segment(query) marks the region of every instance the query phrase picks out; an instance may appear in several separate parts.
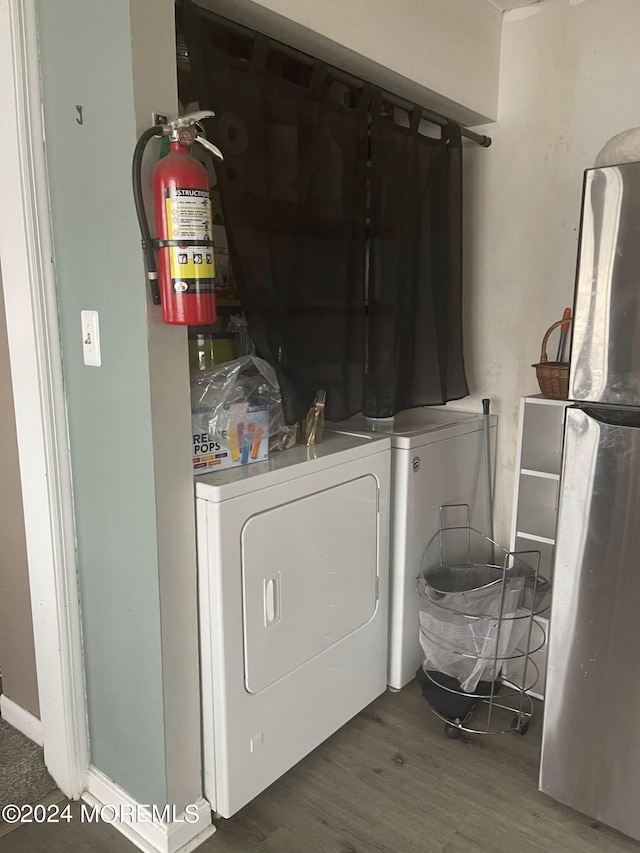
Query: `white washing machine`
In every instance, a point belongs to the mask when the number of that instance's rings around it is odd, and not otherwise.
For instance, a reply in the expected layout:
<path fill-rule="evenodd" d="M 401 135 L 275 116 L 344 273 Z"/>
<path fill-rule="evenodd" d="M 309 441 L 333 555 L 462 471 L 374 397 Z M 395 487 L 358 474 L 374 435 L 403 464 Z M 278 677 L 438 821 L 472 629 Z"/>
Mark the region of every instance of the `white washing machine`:
<path fill-rule="evenodd" d="M 483 415 L 444 408 L 415 408 L 401 413 L 393 419 L 375 422 L 358 416 L 340 424 L 330 424 L 328 429 L 359 435 L 389 435 L 392 443 L 392 489 L 390 587 L 390 619 L 388 681 L 390 687 L 400 689 L 413 679 L 423 657 L 419 641 L 419 600 L 416 584 L 425 547 L 439 528 L 439 509 L 444 504 L 469 504 L 471 524 L 482 532 L 487 532 L 486 471 L 483 447 Z M 496 417 L 491 415 L 492 459 L 495 459 Z M 456 518 L 448 523 L 467 523 Z"/>
<path fill-rule="evenodd" d="M 264 461 L 196 478 L 205 791 L 215 811 L 228 818 L 386 690 L 390 476 L 390 441 L 388 437 L 360 437 L 328 433 L 317 448 L 296 447 Z"/>

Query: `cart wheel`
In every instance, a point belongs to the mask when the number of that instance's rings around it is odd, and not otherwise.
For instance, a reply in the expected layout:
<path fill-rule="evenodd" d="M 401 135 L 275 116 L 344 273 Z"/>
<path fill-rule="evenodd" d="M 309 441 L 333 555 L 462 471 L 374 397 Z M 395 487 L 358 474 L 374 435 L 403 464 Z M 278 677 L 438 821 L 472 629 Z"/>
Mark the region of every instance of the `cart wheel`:
<path fill-rule="evenodd" d="M 459 739 L 461 733 L 460 730 L 457 726 L 449 724 L 450 723 L 445 723 L 444 727 L 444 731 L 446 735 L 449 739 Z"/>
<path fill-rule="evenodd" d="M 527 732 L 529 727 L 529 721 L 522 721 L 517 717 L 512 720 L 511 727 L 512 730 L 518 732 L 523 737 Z"/>

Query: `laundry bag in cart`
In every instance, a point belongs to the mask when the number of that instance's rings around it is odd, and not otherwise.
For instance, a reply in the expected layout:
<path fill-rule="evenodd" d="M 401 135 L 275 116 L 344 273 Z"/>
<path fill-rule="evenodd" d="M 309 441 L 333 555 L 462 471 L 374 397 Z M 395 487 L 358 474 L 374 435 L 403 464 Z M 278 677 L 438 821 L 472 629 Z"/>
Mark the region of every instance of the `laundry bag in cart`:
<path fill-rule="evenodd" d="M 443 526 L 441 512 L 441 528 L 426 547 L 417 583 L 420 596 L 420 642 L 425 658 L 417 677 L 426 699 L 437 713 L 449 719 L 466 717 L 482 697 L 493 696 L 500 688 L 498 681 L 506 661 L 529 656 L 534 651 L 530 647 L 532 617 L 548 608 L 550 584 L 538 574 L 538 552 L 523 554 L 509 552 L 466 524 L 449 527 Z"/>

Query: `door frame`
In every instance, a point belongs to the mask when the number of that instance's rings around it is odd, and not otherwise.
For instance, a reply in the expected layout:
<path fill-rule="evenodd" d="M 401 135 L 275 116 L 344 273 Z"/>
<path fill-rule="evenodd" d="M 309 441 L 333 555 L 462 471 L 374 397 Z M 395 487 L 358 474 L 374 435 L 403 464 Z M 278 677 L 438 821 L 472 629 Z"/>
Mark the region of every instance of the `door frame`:
<path fill-rule="evenodd" d="M 69 797 L 78 799 L 86 787 L 89 750 L 69 444 L 58 317 L 40 85 L 36 0 L 0 0 L 0 111 L 4 125 L 0 140 L 0 183 L 4 195 L 0 207 L 0 249 L 22 487 L 38 687 L 45 763 L 57 786 Z"/>

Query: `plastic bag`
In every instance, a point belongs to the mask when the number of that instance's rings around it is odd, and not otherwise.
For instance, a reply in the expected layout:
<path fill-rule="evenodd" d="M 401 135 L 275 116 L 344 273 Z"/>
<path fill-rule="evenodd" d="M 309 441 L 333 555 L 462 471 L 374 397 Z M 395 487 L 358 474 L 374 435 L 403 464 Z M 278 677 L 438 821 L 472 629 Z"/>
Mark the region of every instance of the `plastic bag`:
<path fill-rule="evenodd" d="M 515 657 L 522 657 L 530 652 L 529 630 L 532 618 L 545 610 L 549 603 L 550 583 L 539 574 L 539 552 L 509 552 L 469 525 L 469 508 L 465 505 L 446 505 L 440 508 L 440 528 L 429 541 L 423 554 L 417 585 L 419 597 L 420 642 L 425 658 L 423 669 L 455 680 L 464 692 L 471 693 L 497 680 L 506 661 Z"/>
<path fill-rule="evenodd" d="M 549 594 L 549 583 L 540 577 L 537 583 L 533 576 L 524 576 L 516 571 L 496 581 L 497 570 L 486 566 L 456 567 L 445 567 L 429 574 L 430 581 L 424 574 L 417 579 L 420 596 L 420 641 L 425 657 L 424 668 L 436 670 L 458 680 L 463 691 L 473 693 L 480 681 L 496 681 L 504 664 L 518 649 L 528 631 L 531 615 L 542 607 Z"/>
<path fill-rule="evenodd" d="M 236 336 L 236 349 L 239 357 L 251 356 L 255 356 L 255 346 L 249 334 L 248 329 L 247 322 L 244 316 L 237 315 L 233 315 L 229 318 L 228 325 L 228 331 L 232 333 Z"/>
<path fill-rule="evenodd" d="M 219 365 L 211 370 L 193 373 L 191 391 L 193 428 L 207 432 L 211 438 L 236 436 L 230 441 L 231 449 L 241 451 L 242 447 L 235 448 L 233 444 L 238 438 L 233 428 L 235 424 L 245 418 L 247 412 L 256 414 L 255 421 L 260 423 L 258 431 L 265 429 L 269 452 L 288 449 L 296 442 L 296 428 L 285 424 L 281 394 L 275 371 L 267 362 L 254 356 L 246 356 Z M 258 421 L 257 413 L 263 414 L 264 420 Z M 255 458 L 248 458 L 241 461 L 255 461 Z M 254 435 L 253 445 L 255 448 L 256 440 Z M 242 435 L 238 444 L 242 445 Z"/>
<path fill-rule="evenodd" d="M 454 593 L 444 596 L 437 594 L 424 582 L 420 611 L 420 640 L 428 668 L 437 670 L 457 679 L 465 692 L 474 692 L 480 680 L 494 681 L 500 673 L 504 660 L 514 652 L 527 627 L 527 611 L 521 607 L 525 580 L 517 577 L 512 583 L 507 581 L 503 599 L 501 582 L 484 589 Z"/>

